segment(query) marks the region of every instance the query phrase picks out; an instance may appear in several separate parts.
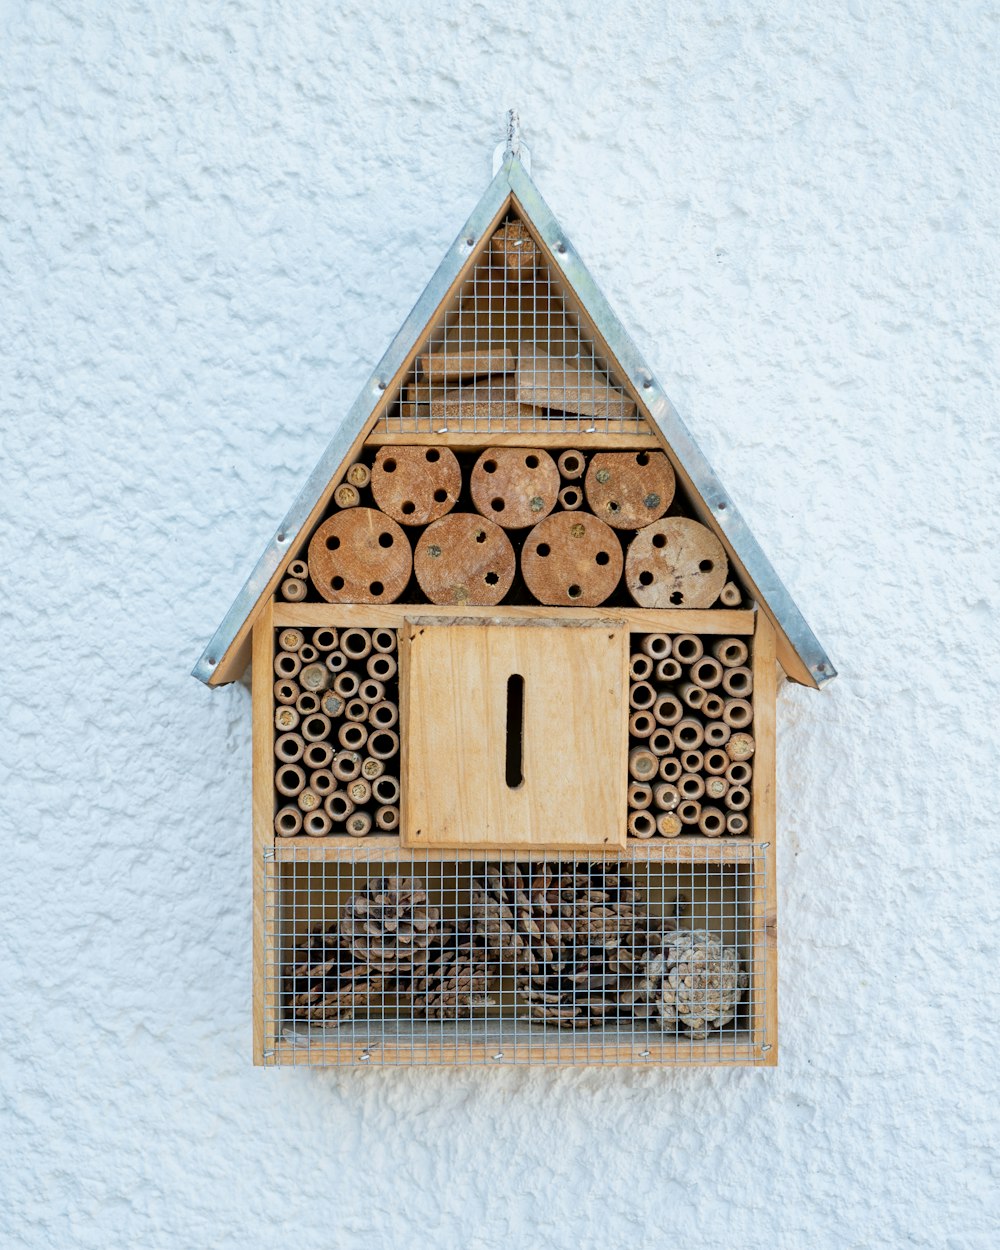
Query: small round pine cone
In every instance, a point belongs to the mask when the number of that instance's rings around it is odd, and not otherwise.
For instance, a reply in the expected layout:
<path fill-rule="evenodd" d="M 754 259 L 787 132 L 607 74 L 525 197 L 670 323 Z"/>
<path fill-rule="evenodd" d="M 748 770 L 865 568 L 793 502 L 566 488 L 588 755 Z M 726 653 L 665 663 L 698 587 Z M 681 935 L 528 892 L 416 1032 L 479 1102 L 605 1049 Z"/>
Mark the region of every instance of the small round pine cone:
<path fill-rule="evenodd" d="M 653 1007 L 663 1030 L 679 1031 L 682 1025 L 689 1037 L 702 1038 L 733 1020 L 749 978 L 742 969 L 738 951 L 723 944 L 717 936 L 705 930 L 679 929 L 665 934 L 659 948 L 647 958 L 640 992 Z"/>

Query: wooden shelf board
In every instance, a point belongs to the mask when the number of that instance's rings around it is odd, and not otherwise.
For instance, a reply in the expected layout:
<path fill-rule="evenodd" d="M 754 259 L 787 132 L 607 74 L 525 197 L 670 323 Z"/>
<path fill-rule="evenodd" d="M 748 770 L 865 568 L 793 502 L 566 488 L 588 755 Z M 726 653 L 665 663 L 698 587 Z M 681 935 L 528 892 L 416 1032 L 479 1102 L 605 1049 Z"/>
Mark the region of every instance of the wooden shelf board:
<path fill-rule="evenodd" d="M 626 433 L 584 432 L 569 429 L 558 432 L 463 430 L 443 430 L 424 432 L 412 432 L 374 429 L 366 438 L 365 445 L 376 447 L 390 445 L 446 446 L 456 450 L 479 450 L 496 446 L 507 446 L 566 449 L 637 450 L 659 449 L 659 440 L 651 431 Z"/>
<path fill-rule="evenodd" d="M 725 863 L 749 862 L 755 855 L 755 845 L 749 837 L 711 839 L 696 835 L 683 835 L 673 839 L 628 840 L 625 848 L 570 850 L 557 847 L 509 848 L 406 848 L 397 836 L 381 835 L 355 839 L 343 834 L 317 838 L 301 836 L 276 839 L 274 845 L 275 857 L 280 863 L 305 859 L 322 861 L 343 859 L 380 861 L 451 862 L 487 861 L 493 859 L 537 860 L 566 858 L 589 859 L 604 858 L 638 862 L 645 861 Z"/>

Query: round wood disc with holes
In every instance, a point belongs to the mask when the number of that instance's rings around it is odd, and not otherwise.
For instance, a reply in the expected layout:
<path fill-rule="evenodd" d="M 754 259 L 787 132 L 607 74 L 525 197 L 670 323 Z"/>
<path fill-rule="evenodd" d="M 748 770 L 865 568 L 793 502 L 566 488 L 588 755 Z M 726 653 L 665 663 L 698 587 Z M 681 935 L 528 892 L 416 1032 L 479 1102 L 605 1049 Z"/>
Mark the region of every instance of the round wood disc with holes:
<path fill-rule="evenodd" d="M 492 606 L 498 604 L 510 589 L 516 566 L 515 550 L 502 528 L 477 514 L 454 513 L 433 523 L 421 535 L 414 554 L 414 569 L 421 588 L 433 604 Z"/>
<path fill-rule="evenodd" d="M 595 606 L 604 602 L 617 586 L 623 569 L 623 554 L 617 534 L 603 522 L 587 513 L 573 511 L 555 513 L 536 525 L 525 541 L 521 556 L 522 573 L 530 591 L 542 604 L 554 606 Z"/>
<path fill-rule="evenodd" d="M 728 577 L 728 561 L 722 543 L 708 528 L 692 519 L 670 516 L 640 530 L 629 546 L 626 561 L 626 582 L 629 591 L 638 606 L 650 608 L 708 608 L 714 604 Z"/>
<path fill-rule="evenodd" d="M 412 571 L 412 555 L 409 541 L 404 531 L 389 517 L 373 509 L 357 507 L 337 513 L 321 524 L 313 536 L 308 549 L 309 574 L 318 592 L 329 603 L 393 603 L 405 589 Z"/>
<path fill-rule="evenodd" d="M 371 474 L 371 491 L 377 506 L 403 526 L 427 525 L 450 512 L 456 503 L 462 487 L 461 471 L 454 453 L 446 447 L 390 446 L 379 449 Z"/>
<path fill-rule="evenodd" d="M 537 265 L 537 247 L 528 229 L 520 220 L 513 219 L 504 223 L 491 237 L 490 248 L 493 259 L 504 267 L 513 277 L 529 274 Z"/>
<path fill-rule="evenodd" d="M 481 514 L 506 529 L 526 528 L 534 525 L 549 514 L 556 504 L 560 487 L 560 477 L 555 461 L 546 451 L 528 447 L 488 448 L 480 457 L 472 471 L 470 485 L 474 505 Z"/>
<path fill-rule="evenodd" d="M 596 516 L 618 529 L 639 529 L 662 517 L 672 502 L 675 491 L 675 473 L 664 452 L 643 450 L 638 452 L 603 452 L 592 456 L 585 478 L 585 491 L 589 507 Z"/>

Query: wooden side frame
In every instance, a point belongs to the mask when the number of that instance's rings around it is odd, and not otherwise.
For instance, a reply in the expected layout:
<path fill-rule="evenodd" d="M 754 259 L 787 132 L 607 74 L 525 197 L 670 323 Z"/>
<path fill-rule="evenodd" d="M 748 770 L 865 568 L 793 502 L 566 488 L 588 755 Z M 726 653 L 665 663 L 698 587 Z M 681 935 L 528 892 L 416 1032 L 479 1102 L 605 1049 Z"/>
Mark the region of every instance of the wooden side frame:
<path fill-rule="evenodd" d="M 265 878 L 266 858 L 274 849 L 274 762 L 273 674 L 274 648 L 273 606 L 269 598 L 253 627 L 252 699 L 252 942 L 253 1063 L 261 1066 L 265 1061 L 265 1052 L 273 1051 L 277 1039 L 267 1034 L 276 1016 L 267 1010 L 268 969 L 265 965 L 265 936 L 268 930 L 266 913 L 267 895 Z"/>
<path fill-rule="evenodd" d="M 768 617 L 758 611 L 752 658 L 755 755 L 753 762 L 751 834 L 754 845 L 763 850 L 762 879 L 755 877 L 754 898 L 754 945 L 753 1000 L 755 1008 L 753 1026 L 755 1044 L 762 1049 L 762 1064 L 776 1067 L 778 1060 L 778 974 L 776 852 L 776 708 L 777 686 L 775 631 Z"/>

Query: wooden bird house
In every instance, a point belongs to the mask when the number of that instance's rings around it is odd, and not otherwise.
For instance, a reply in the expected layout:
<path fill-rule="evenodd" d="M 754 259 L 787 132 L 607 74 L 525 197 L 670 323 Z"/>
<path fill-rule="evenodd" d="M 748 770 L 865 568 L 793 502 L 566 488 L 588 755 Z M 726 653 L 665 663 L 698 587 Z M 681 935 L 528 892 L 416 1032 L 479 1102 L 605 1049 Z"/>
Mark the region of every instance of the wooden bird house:
<path fill-rule="evenodd" d="M 194 670 L 210 686 L 234 681 L 253 661 L 254 1061 L 273 1064 L 400 1063 L 772 1063 L 776 1061 L 775 725 L 777 664 L 789 679 L 818 689 L 836 674 L 734 506 L 512 150 L 347 416 Z"/>

